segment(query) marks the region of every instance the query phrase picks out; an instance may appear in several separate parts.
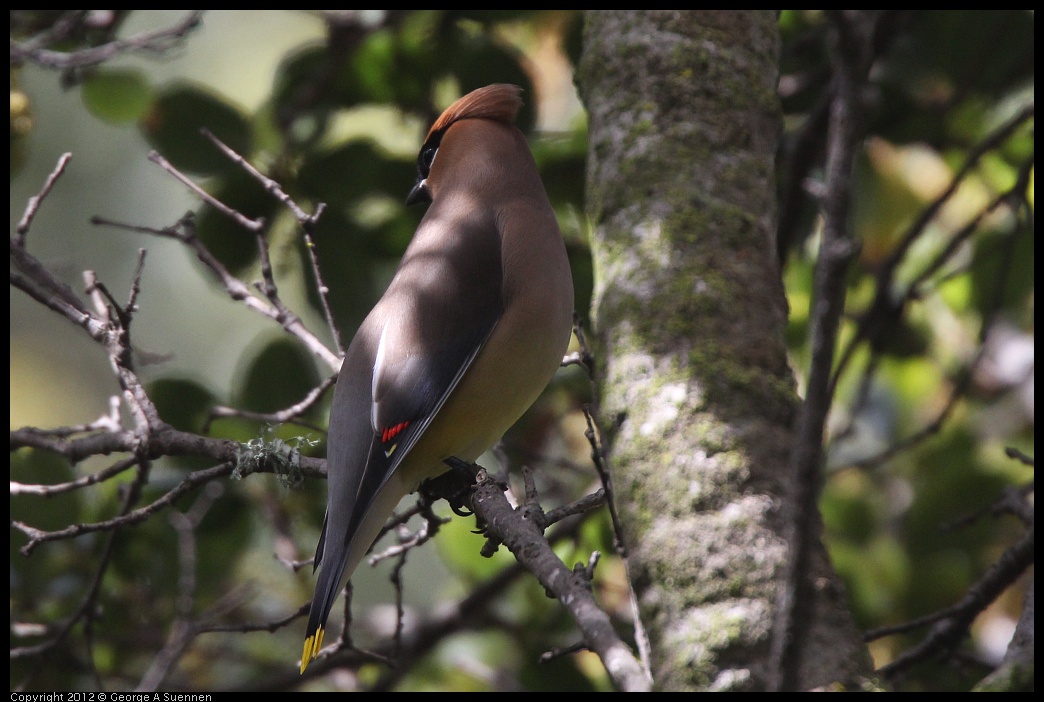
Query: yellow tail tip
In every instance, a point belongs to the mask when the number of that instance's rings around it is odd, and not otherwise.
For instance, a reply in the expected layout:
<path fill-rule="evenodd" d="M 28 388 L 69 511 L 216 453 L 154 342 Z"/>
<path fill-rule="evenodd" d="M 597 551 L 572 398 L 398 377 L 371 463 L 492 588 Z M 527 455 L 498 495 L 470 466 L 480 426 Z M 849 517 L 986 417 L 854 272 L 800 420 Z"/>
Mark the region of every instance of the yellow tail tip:
<path fill-rule="evenodd" d="M 301 661 L 300 669 L 300 673 L 303 674 L 311 661 L 317 657 L 322 645 L 324 633 L 324 629 L 320 626 L 313 635 L 309 636 L 305 639 Z"/>

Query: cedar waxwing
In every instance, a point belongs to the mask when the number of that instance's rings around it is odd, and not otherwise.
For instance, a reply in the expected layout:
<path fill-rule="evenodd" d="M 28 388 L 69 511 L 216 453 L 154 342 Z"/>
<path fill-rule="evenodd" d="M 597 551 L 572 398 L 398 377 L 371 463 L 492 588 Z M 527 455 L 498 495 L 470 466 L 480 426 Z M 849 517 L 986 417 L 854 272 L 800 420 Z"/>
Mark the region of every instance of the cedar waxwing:
<path fill-rule="evenodd" d="M 513 121 L 522 103 L 518 86 L 498 84 L 476 90 L 455 101 L 433 124 L 418 155 L 418 179 L 406 203 L 431 202 L 385 294 L 362 323 L 346 353 L 338 377 L 330 415 L 327 453 L 328 495 L 327 515 L 314 558 L 314 569 L 322 565 L 311 606 L 301 664 L 301 673 L 319 652 L 331 606 L 402 497 L 416 489 L 422 481 L 448 471 L 447 458 L 473 462 L 496 442 L 539 396 L 561 364 L 572 329 L 573 284 L 563 239 L 525 138 Z"/>

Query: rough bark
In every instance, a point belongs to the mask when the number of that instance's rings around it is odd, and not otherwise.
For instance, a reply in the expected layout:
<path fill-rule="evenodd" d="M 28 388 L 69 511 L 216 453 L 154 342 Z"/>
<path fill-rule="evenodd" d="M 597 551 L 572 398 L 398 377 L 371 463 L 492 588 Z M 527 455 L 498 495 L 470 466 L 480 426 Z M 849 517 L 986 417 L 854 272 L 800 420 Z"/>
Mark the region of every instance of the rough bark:
<path fill-rule="evenodd" d="M 787 309 L 774 244 L 776 217 L 775 156 L 782 124 L 776 88 L 778 37 L 774 12 L 706 11 L 588 11 L 585 20 L 584 45 L 577 81 L 590 118 L 587 202 L 595 270 L 594 320 L 600 366 L 601 421 L 609 429 L 610 456 L 633 586 L 650 642 L 654 687 L 663 690 L 757 690 L 771 679 L 769 644 L 787 553 L 780 507 L 788 492 L 785 476 L 797 400 L 784 342 Z M 852 621 L 842 587 L 817 542 L 808 576 L 815 585 L 814 624 L 798 658 L 803 689 L 848 680 L 869 670 L 868 657 Z"/>

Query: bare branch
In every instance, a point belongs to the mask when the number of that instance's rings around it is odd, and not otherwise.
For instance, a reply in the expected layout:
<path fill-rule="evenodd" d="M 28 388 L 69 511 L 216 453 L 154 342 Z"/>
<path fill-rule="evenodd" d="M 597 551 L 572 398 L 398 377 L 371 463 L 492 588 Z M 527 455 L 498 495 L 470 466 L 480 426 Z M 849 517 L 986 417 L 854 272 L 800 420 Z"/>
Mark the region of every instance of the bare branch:
<path fill-rule="evenodd" d="M 39 194 L 30 198 L 24 213 L 16 228 L 17 242 L 20 246 L 24 246 L 25 237 L 38 210 L 43 201 L 50 192 L 57 180 L 63 173 L 68 162 L 72 156 L 72 152 L 66 152 L 59 159 L 55 168 L 47 178 Z"/>
<path fill-rule="evenodd" d="M 218 418 L 237 417 L 274 424 L 293 423 L 316 431 L 323 432 L 323 428 L 317 426 L 299 419 L 300 415 L 307 411 L 318 402 L 328 389 L 332 387 L 336 381 L 336 375 L 331 375 L 310 391 L 301 401 L 282 410 L 272 413 L 260 413 L 223 406 L 216 406 L 211 409 L 207 421 L 204 426 L 204 433 L 208 432 L 213 421 Z"/>
<path fill-rule="evenodd" d="M 84 476 L 72 481 L 50 485 L 24 484 L 10 481 L 10 495 L 28 495 L 51 496 L 79 489 L 103 482 L 122 473 L 131 468 L 138 463 L 136 458 L 132 457 L 118 461 L 102 471 Z"/>
<path fill-rule="evenodd" d="M 819 539 L 815 531 L 825 424 L 832 398 L 831 374 L 836 340 L 845 298 L 845 275 L 858 247 L 849 230 L 848 218 L 852 197 L 852 175 L 856 147 L 860 137 L 858 94 L 869 68 L 868 41 L 871 35 L 872 15 L 862 15 L 854 11 L 834 11 L 829 14 L 833 24 L 832 49 L 835 60 L 834 91 L 831 104 L 826 167 L 826 193 L 823 205 L 824 224 L 814 283 L 813 306 L 810 315 L 812 357 L 806 395 L 799 411 L 788 470 L 791 499 L 785 502 L 784 528 L 789 551 L 786 582 L 780 589 L 778 615 L 772 642 L 770 690 L 794 690 L 798 678 L 799 656 L 810 621 L 811 600 L 806 565 L 812 545 Z"/>
<path fill-rule="evenodd" d="M 166 159 L 156 151 L 150 151 L 147 157 L 149 161 L 155 163 L 169 173 L 176 179 L 181 182 L 207 203 L 233 220 L 249 231 L 256 232 L 261 230 L 265 223 L 264 218 L 251 219 L 229 207 L 213 196 L 208 193 L 176 168 Z"/>
<path fill-rule="evenodd" d="M 11 648 L 11 659 L 36 656 L 53 648 L 63 641 L 77 623 L 84 621 L 84 634 L 89 650 L 92 646 L 93 634 L 93 622 L 95 614 L 95 603 L 101 588 L 101 583 L 110 563 L 115 547 L 117 530 L 113 529 L 106 539 L 91 583 L 80 605 L 59 629 L 51 639 L 31 647 Z M 124 492 L 120 510 L 120 514 L 127 514 L 140 495 L 142 487 L 147 480 L 148 470 L 148 462 L 139 460 L 137 464 L 139 470 L 136 477 Z M 96 678 L 98 672 L 93 670 L 93 654 L 87 657 Z M 37 530 L 31 530 L 39 534 L 45 533 Z M 12 522 L 12 526 L 17 526 L 18 522 Z"/>
<path fill-rule="evenodd" d="M 59 69 L 82 68 L 99 64 L 123 53 L 138 52 L 163 53 L 177 45 L 184 36 L 201 24 L 203 10 L 194 10 L 178 23 L 168 28 L 142 34 L 126 39 L 120 39 L 95 47 L 69 52 L 62 52 L 39 48 L 40 41 L 31 40 L 25 43 L 18 43 L 12 40 L 10 44 L 10 59 L 12 63 L 28 61 L 46 68 Z"/>
<path fill-rule="evenodd" d="M 196 594 L 197 545 L 194 531 L 224 491 L 224 486 L 215 482 L 209 482 L 187 512 L 173 511 L 169 516 L 169 521 L 177 536 L 179 563 L 178 596 L 175 604 L 177 615 L 164 646 L 157 654 L 137 687 L 136 691 L 155 691 L 165 680 L 170 670 L 180 658 L 197 634 L 198 625 L 193 622 L 192 609 Z M 238 605 L 238 597 L 227 601 L 224 606 L 219 606 L 217 611 L 223 613 Z M 213 617 L 216 613 L 213 607 L 209 615 Z"/>
<path fill-rule="evenodd" d="M 1014 447 L 1007 447 L 1005 450 L 1006 455 L 1023 463 L 1024 465 L 1031 466 L 1035 466 L 1035 461 L 1033 457 L 1029 456 L 1018 449 Z"/>
<path fill-rule="evenodd" d="M 607 615 L 597 606 L 590 589 L 590 583 L 584 574 L 573 572 L 559 560 L 536 524 L 523 513 L 512 509 L 498 483 L 488 478 L 484 470 L 480 469 L 471 502 L 476 515 L 487 525 L 487 533 L 508 548 L 525 568 L 534 574 L 550 595 L 559 600 L 571 614 L 582 632 L 586 645 L 599 656 L 611 678 L 621 691 L 648 691 L 651 682 L 629 648 L 617 635 Z"/>
<path fill-rule="evenodd" d="M 906 259 L 906 255 L 944 205 L 987 153 L 998 148 L 1021 126 L 1034 117 L 1034 105 L 1029 105 L 972 148 L 962 167 L 945 190 L 923 210 L 877 272 L 874 298 L 867 309 L 860 314 L 856 335 L 850 340 L 842 352 L 835 371 L 833 384 L 836 385 L 858 347 L 867 340 L 873 345 L 889 322 L 900 314 L 906 302 L 919 298 L 928 279 L 953 257 L 963 243 L 976 231 L 983 218 L 1001 205 L 1015 198 L 1023 199 L 1031 177 L 1034 160 L 1032 155 L 1020 166 L 1015 183 L 995 198 L 953 236 L 948 244 L 901 293 L 894 289 L 894 278 L 899 267 Z"/>
<path fill-rule="evenodd" d="M 338 357 L 343 357 L 345 350 L 341 340 L 340 332 L 333 315 L 329 300 L 329 289 L 322 275 L 318 260 L 317 249 L 312 236 L 315 224 L 313 220 L 308 226 L 303 225 L 303 235 L 305 246 L 316 283 L 316 288 L 330 332 L 335 344 L 336 352 Z M 320 202 L 312 219 L 317 220 L 325 208 L 325 204 Z"/>
<path fill-rule="evenodd" d="M 202 133 L 207 138 L 232 161 L 239 165 L 260 183 L 270 193 L 290 210 L 302 228 L 306 249 L 309 255 L 311 267 L 317 283 L 317 290 L 323 311 L 335 343 L 338 356 L 343 355 L 344 351 L 329 303 L 329 289 L 322 277 L 312 236 L 319 219 L 326 207 L 325 203 L 317 203 L 314 215 L 308 215 L 283 189 L 278 182 L 266 176 L 259 171 L 245 158 L 229 147 L 208 130 L 203 129 Z"/>
<path fill-rule="evenodd" d="M 261 183 L 265 190 L 271 194 L 291 211 L 302 226 L 315 224 L 326 204 L 320 203 L 317 207 L 316 213 L 308 216 L 282 188 L 279 183 L 258 171 L 248 160 L 225 144 L 211 132 L 204 128 L 200 132 L 209 140 L 227 157 L 242 168 L 250 175 Z"/>
<path fill-rule="evenodd" d="M 204 265 L 209 268 L 222 284 L 231 298 L 242 303 L 252 310 L 279 323 L 286 331 L 296 337 L 314 354 L 335 371 L 340 368 L 340 358 L 329 350 L 312 332 L 307 329 L 296 315 L 287 315 L 279 309 L 266 303 L 251 292 L 250 287 L 231 274 L 223 264 L 216 258 L 196 235 L 193 214 L 189 212 L 173 226 L 159 229 L 127 224 L 100 217 L 91 217 L 92 224 L 112 226 L 123 229 L 174 239 L 181 242 L 190 248 Z"/>
<path fill-rule="evenodd" d="M 601 434 L 597 427 L 591 406 L 584 405 L 583 410 L 587 426 L 585 436 L 591 446 L 591 457 L 604 489 L 606 502 L 609 509 L 614 531 L 614 550 L 624 558 L 627 554 L 627 550 L 615 504 L 611 473 L 608 466 L 608 462 L 602 447 L 600 438 Z"/>
<path fill-rule="evenodd" d="M 909 249 L 946 202 L 955 194 L 959 186 L 987 153 L 998 147 L 1022 125 L 1034 117 L 1034 104 L 1029 104 L 970 150 L 960 170 L 954 176 L 949 186 L 926 208 L 909 228 L 891 254 L 881 273 L 883 279 L 878 288 L 887 288 L 891 286 L 885 280 L 889 281 Z"/>
<path fill-rule="evenodd" d="M 124 399 L 135 421 L 135 433 L 139 442 L 143 442 L 152 431 L 164 425 L 156 408 L 147 394 L 141 381 L 133 369 L 132 350 L 129 334 L 129 327 L 132 316 L 130 310 L 122 310 L 112 297 L 97 280 L 93 271 L 86 271 L 84 275 L 86 284 L 86 291 L 93 299 L 98 316 L 106 321 L 107 333 L 102 341 L 108 354 L 111 366 L 123 392 Z M 106 298 L 111 303 L 116 314 L 115 318 L 110 314 L 110 310 L 106 304 Z"/>
<path fill-rule="evenodd" d="M 22 554 L 28 556 L 42 543 L 63 539 L 74 538 L 83 534 L 110 530 L 144 521 L 156 512 L 169 506 L 182 495 L 216 478 L 229 476 L 235 467 L 235 463 L 227 462 L 211 468 L 193 472 L 176 486 L 148 505 L 102 522 L 77 524 L 55 531 L 46 531 L 34 528 L 21 522 L 13 521 L 12 525 L 29 537 L 29 542 L 19 550 Z"/>
<path fill-rule="evenodd" d="M 599 489 L 599 490 L 580 499 L 572 503 L 553 509 L 545 514 L 546 525 L 549 526 L 570 516 L 581 515 L 598 509 L 607 503 L 605 489 Z"/>
<path fill-rule="evenodd" d="M 883 677 L 893 677 L 909 667 L 933 657 L 950 653 L 967 633 L 972 620 L 1018 579 L 1034 561 L 1034 531 L 1031 527 L 1022 536 L 1018 542 L 1004 552 L 1000 558 L 969 590 L 956 605 L 940 612 L 894 627 L 888 627 L 867 632 L 865 636 L 867 641 L 933 623 L 937 623 L 922 641 L 877 671 Z"/>
<path fill-rule="evenodd" d="M 11 283 L 28 294 L 42 304 L 64 316 L 78 326 L 82 327 L 97 342 L 105 334 L 104 323 L 94 317 L 76 294 L 64 283 L 60 281 L 35 257 L 28 252 L 24 245 L 24 238 L 12 237 L 10 243 Z"/>
<path fill-rule="evenodd" d="M 996 278 L 996 286 L 993 292 L 993 299 L 988 308 L 979 329 L 980 344 L 974 355 L 957 374 L 947 399 L 933 419 L 916 431 L 896 441 L 880 452 L 853 462 L 857 467 L 871 467 L 885 462 L 919 444 L 940 431 L 960 402 L 966 395 L 972 383 L 975 371 L 986 354 L 987 348 L 985 342 L 994 326 L 999 311 L 1002 305 L 1002 294 L 1009 277 L 1007 273 L 1013 263 L 1015 248 L 1014 243 L 1020 231 L 1014 227 L 1005 237 L 1007 245 L 1004 251 L 1000 273 Z M 1017 183 L 1006 195 L 1010 196 L 1019 191 Z M 1022 168 L 1018 181 L 1022 180 L 1021 173 L 1026 171 Z M 868 383 L 870 378 L 866 378 L 863 383 Z M 855 347 L 853 342 L 848 349 Z"/>

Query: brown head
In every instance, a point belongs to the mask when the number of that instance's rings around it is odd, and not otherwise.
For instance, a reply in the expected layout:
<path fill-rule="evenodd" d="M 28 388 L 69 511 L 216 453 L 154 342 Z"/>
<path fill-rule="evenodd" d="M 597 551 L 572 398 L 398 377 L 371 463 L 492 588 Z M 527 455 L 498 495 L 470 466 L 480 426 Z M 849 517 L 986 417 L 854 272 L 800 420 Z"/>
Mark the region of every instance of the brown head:
<path fill-rule="evenodd" d="M 522 104 L 520 87 L 509 84 L 493 84 L 473 91 L 459 98 L 444 111 L 431 127 L 420 150 L 417 161 L 418 171 L 417 181 L 406 199 L 407 205 L 423 202 L 431 202 L 432 196 L 427 181 L 433 163 L 445 136 L 450 127 L 469 119 L 487 120 L 510 125 L 514 123 L 515 118 Z"/>

